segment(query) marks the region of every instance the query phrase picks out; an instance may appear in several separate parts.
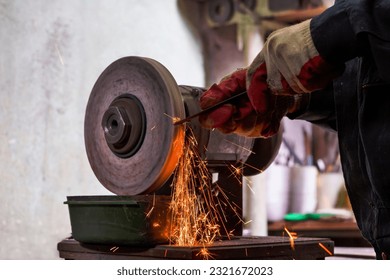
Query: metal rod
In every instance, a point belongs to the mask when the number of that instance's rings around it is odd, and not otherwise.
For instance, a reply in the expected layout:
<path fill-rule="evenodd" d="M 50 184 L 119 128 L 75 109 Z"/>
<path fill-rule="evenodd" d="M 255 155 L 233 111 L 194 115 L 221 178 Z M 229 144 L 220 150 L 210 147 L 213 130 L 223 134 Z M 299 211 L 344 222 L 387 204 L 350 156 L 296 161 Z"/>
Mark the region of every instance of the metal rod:
<path fill-rule="evenodd" d="M 243 96 L 244 95 L 245 95 L 248 93 L 245 91 L 231 97 L 220 102 L 201 111 L 193 115 L 175 122 L 174 121 L 174 125 L 177 125 L 182 124 L 186 122 L 188 122 L 192 119 L 199 116 L 210 112 L 222 106 Z"/>

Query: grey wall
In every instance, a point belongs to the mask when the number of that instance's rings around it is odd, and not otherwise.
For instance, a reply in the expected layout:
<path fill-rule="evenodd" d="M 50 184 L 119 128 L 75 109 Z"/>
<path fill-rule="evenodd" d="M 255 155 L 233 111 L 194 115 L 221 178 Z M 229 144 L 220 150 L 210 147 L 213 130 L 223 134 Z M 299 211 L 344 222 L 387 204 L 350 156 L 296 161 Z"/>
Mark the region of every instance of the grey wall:
<path fill-rule="evenodd" d="M 191 34 L 180 15 L 175 0 L 116 0 L 0 0 L 0 241 L 0 259 L 58 259 L 57 242 L 71 234 L 67 207 L 63 203 L 67 195 L 110 194 L 97 180 L 91 170 L 85 154 L 83 138 L 83 124 L 85 108 L 91 89 L 99 74 L 113 61 L 123 56 L 134 55 L 151 57 L 159 61 L 169 69 L 179 84 L 204 86 L 202 59 L 199 43 Z"/>

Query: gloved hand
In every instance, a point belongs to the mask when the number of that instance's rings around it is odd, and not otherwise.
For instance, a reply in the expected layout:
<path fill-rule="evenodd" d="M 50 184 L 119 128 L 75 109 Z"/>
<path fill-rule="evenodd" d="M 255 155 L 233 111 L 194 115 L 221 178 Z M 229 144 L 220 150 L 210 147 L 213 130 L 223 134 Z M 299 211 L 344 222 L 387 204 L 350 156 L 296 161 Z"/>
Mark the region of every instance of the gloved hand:
<path fill-rule="evenodd" d="M 228 104 L 223 106 L 211 113 L 200 117 L 200 121 L 203 126 L 210 128 L 217 128 L 225 133 L 235 133 L 246 136 L 257 137 L 270 137 L 278 131 L 281 119 L 289 112 L 293 112 L 307 104 L 308 93 L 325 87 L 344 70 L 343 65 L 333 65 L 326 62 L 319 54 L 313 43 L 310 32 L 310 19 L 299 24 L 276 31 L 270 35 L 262 50 L 249 67 L 250 68 L 237 71 L 221 81 L 218 85 L 214 85 L 201 96 L 200 103 L 202 110 L 247 89 L 248 99 L 242 98 L 235 104 Z"/>
<path fill-rule="evenodd" d="M 241 97 L 235 104 L 226 104 L 206 115 L 201 115 L 199 119 L 202 125 L 207 128 L 216 128 L 225 133 L 235 133 L 243 136 L 252 137 L 269 137 L 278 132 L 282 117 L 291 109 L 296 105 L 294 96 L 277 96 L 270 93 L 265 80 L 267 76 L 264 76 L 263 84 L 263 89 L 259 91 L 250 98 L 249 95 Z M 200 105 L 202 109 L 207 108 L 240 92 L 246 91 L 246 69 L 241 69 L 226 77 L 218 84 L 214 84 L 200 97 Z M 261 104 L 261 108 L 254 108 L 253 103 L 257 104 Z"/>

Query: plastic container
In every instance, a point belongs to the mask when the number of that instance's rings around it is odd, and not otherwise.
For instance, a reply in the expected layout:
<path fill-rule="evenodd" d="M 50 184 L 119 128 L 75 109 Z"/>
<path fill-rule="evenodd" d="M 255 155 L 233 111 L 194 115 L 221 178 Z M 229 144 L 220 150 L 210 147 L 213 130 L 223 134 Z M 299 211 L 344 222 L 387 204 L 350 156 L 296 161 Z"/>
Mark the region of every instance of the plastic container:
<path fill-rule="evenodd" d="M 318 172 L 316 167 L 312 166 L 296 166 L 292 167 L 291 166 L 290 179 L 291 184 L 290 189 L 290 206 L 289 213 L 310 213 L 315 212 L 317 205 L 317 176 Z"/>
<path fill-rule="evenodd" d="M 68 196 L 64 203 L 68 205 L 73 238 L 78 241 L 83 243 L 100 244 L 123 245 L 136 245 L 143 246 L 159 244 L 168 242 L 169 235 L 170 217 L 169 210 L 170 196 L 165 196 L 142 195 L 138 196 Z"/>

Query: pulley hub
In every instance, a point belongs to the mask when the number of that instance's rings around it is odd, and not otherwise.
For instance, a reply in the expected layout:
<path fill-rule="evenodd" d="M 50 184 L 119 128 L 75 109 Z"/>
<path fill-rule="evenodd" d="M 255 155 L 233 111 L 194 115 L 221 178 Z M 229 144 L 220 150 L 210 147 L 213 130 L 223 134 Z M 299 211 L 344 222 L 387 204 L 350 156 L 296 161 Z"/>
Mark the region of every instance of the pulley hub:
<path fill-rule="evenodd" d="M 126 158 L 130 157 L 136 153 L 140 147 L 145 137 L 146 123 L 144 108 L 138 98 L 130 94 L 124 94 L 113 100 L 113 101 L 103 115 L 102 122 L 102 127 L 107 144 L 114 154 L 122 158 Z"/>

